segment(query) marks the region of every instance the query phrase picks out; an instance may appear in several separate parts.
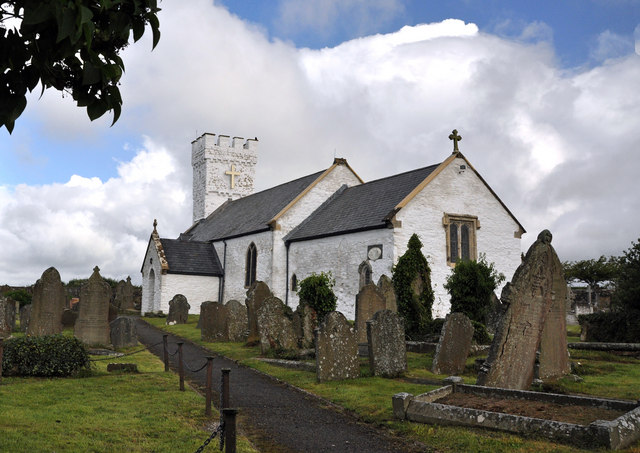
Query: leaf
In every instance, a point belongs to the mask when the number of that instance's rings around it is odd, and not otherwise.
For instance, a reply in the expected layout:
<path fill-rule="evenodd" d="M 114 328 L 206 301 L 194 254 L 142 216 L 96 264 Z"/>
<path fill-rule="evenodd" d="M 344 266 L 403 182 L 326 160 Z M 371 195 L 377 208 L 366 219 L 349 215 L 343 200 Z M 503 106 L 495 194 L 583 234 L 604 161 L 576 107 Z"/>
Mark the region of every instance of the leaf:
<path fill-rule="evenodd" d="M 82 85 L 92 85 L 100 82 L 102 78 L 100 69 L 93 64 L 93 63 L 89 61 L 85 61 L 83 69 L 82 78 Z"/>
<path fill-rule="evenodd" d="M 34 25 L 42 23 L 46 21 L 53 16 L 52 8 L 50 3 L 46 3 L 42 2 L 35 9 L 31 8 L 24 8 L 24 17 L 22 21 L 23 25 Z"/>
<path fill-rule="evenodd" d="M 75 22 L 76 14 L 71 8 L 67 7 L 63 7 L 60 16 L 57 17 L 58 25 L 58 32 L 57 36 L 56 43 L 58 43 L 64 39 L 71 36 L 76 30 Z"/>
<path fill-rule="evenodd" d="M 87 106 L 87 113 L 91 121 L 100 118 L 108 109 L 106 102 L 101 99 L 97 99 L 92 103 Z"/>
<path fill-rule="evenodd" d="M 149 17 L 149 23 L 152 29 L 153 40 L 152 49 L 154 49 L 158 43 L 160 39 L 159 21 L 156 15 L 154 14 Z"/>

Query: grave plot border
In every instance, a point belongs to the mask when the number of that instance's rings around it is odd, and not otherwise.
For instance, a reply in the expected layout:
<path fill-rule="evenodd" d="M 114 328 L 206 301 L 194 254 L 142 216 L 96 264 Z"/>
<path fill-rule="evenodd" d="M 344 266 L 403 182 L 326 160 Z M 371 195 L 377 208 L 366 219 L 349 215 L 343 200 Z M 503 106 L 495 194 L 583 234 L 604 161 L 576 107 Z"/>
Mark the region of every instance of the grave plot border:
<path fill-rule="evenodd" d="M 640 439 L 640 402 L 554 394 L 517 390 L 513 390 L 472 385 L 455 384 L 445 386 L 427 393 L 416 396 L 406 393 L 399 393 L 392 397 L 394 415 L 398 418 L 416 422 L 477 427 L 509 432 L 529 437 L 542 437 L 553 441 L 582 446 L 618 449 L 627 447 Z M 626 411 L 626 413 L 612 421 L 597 420 L 587 425 L 581 425 L 475 409 L 440 404 L 434 401 L 455 392 L 474 394 L 481 396 L 495 396 L 504 398 L 554 402 L 558 404 L 587 406 Z"/>

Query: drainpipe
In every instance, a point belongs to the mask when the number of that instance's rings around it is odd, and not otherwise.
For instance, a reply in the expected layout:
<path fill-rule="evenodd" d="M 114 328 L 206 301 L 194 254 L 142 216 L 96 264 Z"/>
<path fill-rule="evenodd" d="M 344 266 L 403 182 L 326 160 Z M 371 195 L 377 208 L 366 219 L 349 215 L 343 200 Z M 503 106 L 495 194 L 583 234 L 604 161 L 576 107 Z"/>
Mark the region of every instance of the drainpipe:
<path fill-rule="evenodd" d="M 226 263 L 227 249 L 227 245 L 226 240 L 223 240 L 224 247 L 223 256 L 223 273 L 220 285 L 219 292 L 219 302 L 223 304 L 224 292 L 224 287 L 226 283 Z"/>
<path fill-rule="evenodd" d="M 286 265 L 285 286 L 286 289 L 285 293 L 285 303 L 288 307 L 289 283 L 289 249 L 290 243 L 288 242 L 284 245 L 286 245 Z"/>

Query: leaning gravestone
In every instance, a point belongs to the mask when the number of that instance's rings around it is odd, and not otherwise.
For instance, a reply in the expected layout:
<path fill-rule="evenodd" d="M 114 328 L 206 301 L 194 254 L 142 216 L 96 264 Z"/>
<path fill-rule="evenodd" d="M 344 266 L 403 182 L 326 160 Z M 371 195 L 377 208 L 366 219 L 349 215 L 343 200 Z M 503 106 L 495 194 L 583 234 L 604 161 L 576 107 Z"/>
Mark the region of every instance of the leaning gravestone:
<path fill-rule="evenodd" d="M 188 316 L 190 305 L 187 300 L 185 296 L 181 294 L 176 294 L 169 303 L 169 312 L 166 320 L 166 324 L 186 324 L 188 320 Z"/>
<path fill-rule="evenodd" d="M 462 373 L 465 367 L 467 358 L 470 350 L 474 332 L 474 328 L 468 317 L 462 313 L 451 313 L 446 316 L 435 352 L 431 371 L 436 374 L 458 375 Z"/>
<path fill-rule="evenodd" d="M 13 306 L 13 310 L 15 314 L 15 303 L 11 300 L 4 297 L 0 297 L 0 338 L 7 338 L 12 335 L 13 330 L 10 309 L 9 305 Z"/>
<path fill-rule="evenodd" d="M 39 280 L 35 284 L 33 293 L 31 314 L 28 327 L 27 334 L 31 336 L 38 336 L 58 334 L 62 332 L 63 328 L 61 320 L 62 313 L 66 305 L 66 291 L 61 281 L 59 272 L 53 267 L 44 271 L 44 272 Z"/>
<path fill-rule="evenodd" d="M 264 301 L 266 299 L 273 296 L 267 284 L 260 281 L 256 281 L 251 286 L 247 292 L 247 297 L 245 303 L 247 310 L 249 332 L 247 342 L 251 344 L 256 343 L 260 341 L 257 318 L 257 312 Z"/>
<path fill-rule="evenodd" d="M 225 305 L 227 311 L 225 332 L 227 341 L 237 342 L 246 341 L 248 333 L 248 324 L 246 307 L 237 300 L 230 300 Z"/>
<path fill-rule="evenodd" d="M 256 314 L 258 329 L 261 351 L 263 354 L 270 350 L 283 351 L 295 350 L 297 347 L 297 339 L 294 332 L 292 320 L 293 316 L 291 309 L 284 304 L 279 298 L 273 296 L 264 300 L 258 309 Z"/>
<path fill-rule="evenodd" d="M 135 318 L 127 316 L 121 316 L 110 322 L 110 335 L 111 343 L 116 350 L 123 348 L 136 346 L 138 344 L 137 337 L 137 332 Z"/>
<path fill-rule="evenodd" d="M 359 378 L 358 346 L 354 329 L 350 325 L 342 313 L 334 311 L 326 315 L 320 325 L 315 331 L 316 367 L 317 378 L 319 382 L 325 381 Z"/>
<path fill-rule="evenodd" d="M 29 325 L 32 308 L 32 304 L 28 304 L 21 307 L 19 312 L 20 324 L 20 328 L 21 332 L 26 333 Z"/>
<path fill-rule="evenodd" d="M 395 377 L 405 372 L 407 367 L 404 320 L 398 314 L 390 310 L 385 309 L 375 313 L 372 319 L 367 322 L 367 332 L 369 355 L 369 363 L 373 376 Z"/>
<path fill-rule="evenodd" d="M 227 308 L 223 303 L 208 301 L 201 304 L 200 308 L 201 312 L 200 316 L 201 328 L 201 339 L 204 341 L 225 341 L 225 329 L 227 318 Z"/>
<path fill-rule="evenodd" d="M 107 345 L 110 343 L 109 310 L 111 294 L 111 289 L 108 283 L 103 280 L 99 273 L 100 269 L 96 266 L 87 283 L 81 287 L 80 294 L 80 306 L 77 320 L 75 324 L 74 335 L 84 343 L 90 345 Z"/>
<path fill-rule="evenodd" d="M 551 244 L 552 235 L 547 229 L 538 234 L 537 240 L 529 249 L 522 264 L 517 269 L 511 282 L 507 284 L 503 290 L 501 300 L 507 307 L 498 327 L 487 358 L 478 375 L 478 385 L 515 389 L 527 389 L 531 385 L 534 375 L 536 353 L 540 348 L 541 375 L 550 376 L 559 376 L 569 372 L 569 364 L 565 325 L 559 318 L 566 319 L 563 312 L 566 292 L 562 266 Z"/>
<path fill-rule="evenodd" d="M 295 334 L 298 342 L 298 346 L 302 349 L 309 349 L 313 347 L 314 335 L 314 331 L 317 326 L 317 314 L 315 310 L 307 304 L 299 304 L 294 313 L 293 314 L 293 325 Z"/>

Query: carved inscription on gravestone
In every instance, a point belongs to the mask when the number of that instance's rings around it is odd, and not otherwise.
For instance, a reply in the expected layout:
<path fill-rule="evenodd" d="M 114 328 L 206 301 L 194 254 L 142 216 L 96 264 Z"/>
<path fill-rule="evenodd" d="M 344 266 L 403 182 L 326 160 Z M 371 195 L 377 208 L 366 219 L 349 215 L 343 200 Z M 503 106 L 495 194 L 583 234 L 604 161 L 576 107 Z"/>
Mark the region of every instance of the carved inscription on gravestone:
<path fill-rule="evenodd" d="M 432 372 L 436 374 L 459 375 L 464 371 L 466 361 L 471 345 L 474 331 L 474 327 L 468 317 L 462 313 L 451 313 L 446 316 L 434 356 L 432 367 Z"/>
<path fill-rule="evenodd" d="M 404 321 L 398 314 L 390 310 L 384 310 L 377 311 L 372 318 L 367 321 L 367 332 L 369 355 L 369 363 L 373 376 L 395 377 L 405 372 L 407 367 Z"/>
<path fill-rule="evenodd" d="M 44 271 L 44 272 L 39 280 L 35 284 L 34 288 L 31 313 L 27 333 L 28 335 L 35 336 L 58 334 L 62 332 L 63 326 L 61 321 L 62 317 L 62 313 L 66 305 L 66 293 L 63 285 L 61 281 L 59 272 L 53 267 Z"/>
<path fill-rule="evenodd" d="M 219 302 L 208 301 L 201 304 L 201 339 L 204 341 L 227 341 L 225 331 L 227 316 L 227 307 L 223 304 Z"/>
<path fill-rule="evenodd" d="M 75 324 L 74 335 L 88 345 L 110 345 L 109 309 L 111 294 L 111 289 L 108 283 L 103 280 L 99 273 L 100 269 L 96 266 L 87 284 L 82 286 L 80 294 L 80 306 L 77 320 Z"/>
<path fill-rule="evenodd" d="M 292 318 L 293 314 L 290 308 L 283 303 L 278 297 L 270 297 L 264 300 L 257 312 L 257 322 L 261 348 L 261 352 L 264 353 L 271 349 L 278 350 L 295 350 L 297 347 L 297 339 L 294 333 Z"/>
<path fill-rule="evenodd" d="M 357 353 L 358 349 L 355 332 L 341 312 L 333 311 L 326 315 L 320 325 L 315 331 L 316 365 L 317 378 L 319 382 L 332 380 L 351 379 L 359 377 L 359 365 Z"/>
<path fill-rule="evenodd" d="M 166 324 L 186 324 L 188 321 L 188 316 L 190 305 L 187 300 L 185 296 L 181 294 L 176 294 L 169 303 L 169 312 L 167 317 Z"/>

